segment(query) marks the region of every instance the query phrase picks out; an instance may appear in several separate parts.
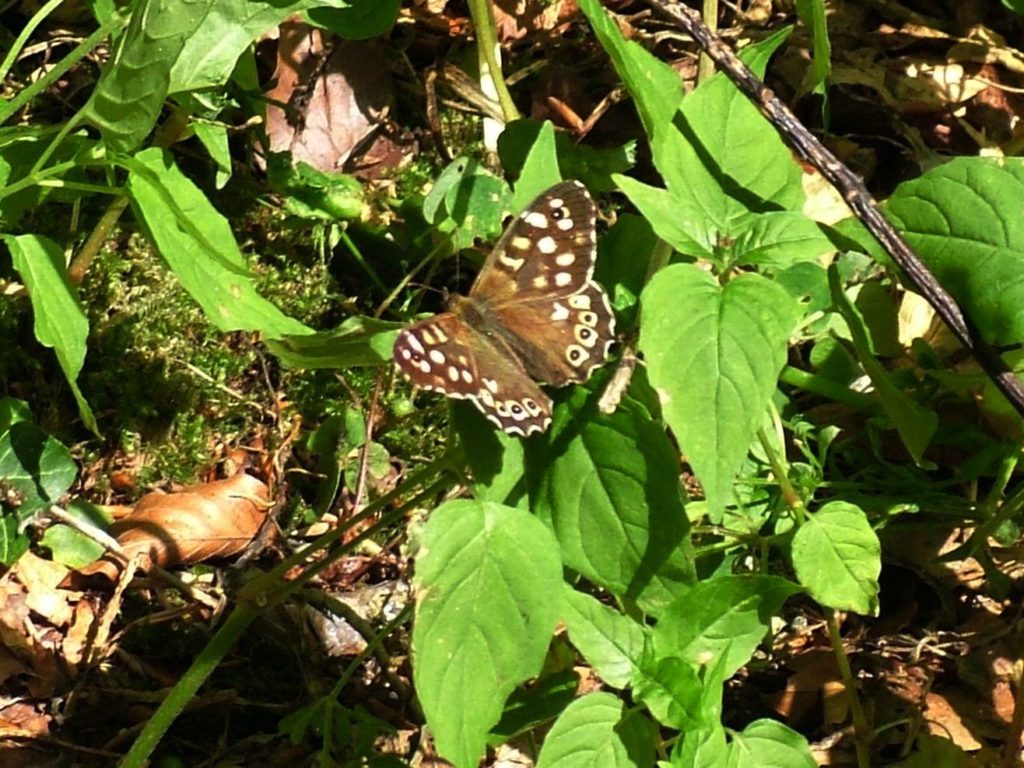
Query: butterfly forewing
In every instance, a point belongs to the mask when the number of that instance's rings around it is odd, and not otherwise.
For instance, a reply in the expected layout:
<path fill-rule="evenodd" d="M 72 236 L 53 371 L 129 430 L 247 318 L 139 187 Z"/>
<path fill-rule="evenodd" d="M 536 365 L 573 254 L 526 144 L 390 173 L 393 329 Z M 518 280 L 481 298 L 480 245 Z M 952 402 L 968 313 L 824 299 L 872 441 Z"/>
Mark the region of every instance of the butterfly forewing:
<path fill-rule="evenodd" d="M 397 365 L 416 386 L 443 393 L 452 398 L 469 400 L 494 424 L 508 433 L 525 436 L 546 430 L 550 422 L 551 402 L 513 356 L 496 348 L 483 334 L 477 332 L 455 314 L 443 313 L 408 327 L 399 333 L 394 346 L 394 357 Z"/>
<path fill-rule="evenodd" d="M 411 326 L 400 333 L 393 348 L 396 363 L 415 385 L 471 401 L 494 423 L 509 433 L 525 436 L 548 429 L 551 404 L 534 380 L 558 386 L 587 380 L 594 369 L 604 363 L 614 336 L 614 317 L 604 288 L 592 281 L 596 252 L 596 208 L 585 186 L 572 180 L 551 187 L 515 218 L 489 256 L 467 297 L 454 297 L 450 311 Z"/>

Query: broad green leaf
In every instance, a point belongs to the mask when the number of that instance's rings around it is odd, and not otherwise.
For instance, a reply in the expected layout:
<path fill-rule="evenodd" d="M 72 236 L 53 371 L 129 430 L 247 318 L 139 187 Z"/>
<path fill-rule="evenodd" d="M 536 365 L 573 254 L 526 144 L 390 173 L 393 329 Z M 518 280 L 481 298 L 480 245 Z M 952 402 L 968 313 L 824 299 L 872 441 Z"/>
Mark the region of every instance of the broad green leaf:
<path fill-rule="evenodd" d="M 547 441 L 528 442 L 526 459 L 533 512 L 549 523 L 558 539 L 565 564 L 617 596 L 636 602 L 646 611 L 655 615 L 678 594 L 682 586 L 693 581 L 694 574 L 678 475 L 678 459 L 662 428 L 637 401 L 627 396 L 612 415 L 598 413 L 592 402 L 606 376 L 595 376 L 588 388 L 577 387 L 557 409 Z"/>
<path fill-rule="evenodd" d="M 290 214 L 305 218 L 334 222 L 338 220 L 357 219 L 361 214 L 364 201 L 363 186 L 354 176 L 338 172 L 330 173 L 321 171 L 304 162 L 294 163 L 291 152 L 273 152 L 267 156 L 267 169 L 268 179 L 273 190 L 284 197 L 285 208 Z"/>
<path fill-rule="evenodd" d="M 40 541 L 41 545 L 50 549 L 54 560 L 71 568 L 80 568 L 97 560 L 105 552 L 105 547 L 69 525 L 57 524 L 47 528 Z M 105 530 L 111 521 L 100 508 L 81 500 L 75 500 L 66 510 L 71 517 Z"/>
<path fill-rule="evenodd" d="M 127 186 L 137 218 L 143 223 L 159 253 L 191 296 L 200 304 L 210 321 L 221 331 L 247 330 L 261 332 L 267 339 L 312 332 L 300 322 L 288 317 L 256 292 L 228 222 L 210 203 L 203 193 L 176 167 L 170 155 L 157 148 L 142 151 L 133 159 L 121 161 L 131 170 Z"/>
<path fill-rule="evenodd" d="M 1024 15 L 1024 0 L 1001 0 L 1004 6 L 1020 15 Z"/>
<path fill-rule="evenodd" d="M 299 335 L 288 335 L 266 341 L 268 349 L 288 367 L 312 369 L 333 368 L 347 368 L 357 366 L 373 366 L 386 363 L 391 357 L 394 339 L 403 324 L 355 315 L 347 319 L 335 330 Z"/>
<path fill-rule="evenodd" d="M 723 726 L 719 725 L 689 731 L 683 735 L 673 753 L 670 765 L 674 768 L 726 768 L 729 751 L 729 747 L 726 742 L 726 734 Z"/>
<path fill-rule="evenodd" d="M 471 159 L 459 158 L 449 165 L 441 174 L 424 200 L 423 209 L 425 218 L 442 232 L 450 234 L 453 249 L 458 250 L 472 246 L 477 240 L 494 238 L 501 234 L 503 217 L 509 206 L 510 193 L 507 184 Z"/>
<path fill-rule="evenodd" d="M 776 211 L 751 216 L 747 227 L 738 232 L 730 248 L 732 261 L 738 264 L 753 264 L 780 270 L 802 262 L 815 261 L 823 255 L 835 251 L 834 246 L 816 222 L 797 211 Z"/>
<path fill-rule="evenodd" d="M 559 171 L 558 159 L 555 147 L 555 134 L 553 126 L 549 121 L 545 121 L 542 125 L 535 141 L 529 149 L 512 195 L 511 205 L 513 213 L 519 213 L 540 194 L 562 180 Z"/>
<path fill-rule="evenodd" d="M 565 709 L 545 738 L 537 763 L 537 768 L 648 768 L 654 764 L 654 733 L 650 723 L 636 712 L 625 713 L 624 703 L 612 694 L 599 692 L 578 699 Z"/>
<path fill-rule="evenodd" d="M 94 416 L 77 383 L 87 351 L 86 344 L 89 331 L 88 321 L 69 278 L 60 245 L 40 235 L 22 235 L 18 236 L 2 236 L 10 251 L 14 265 L 26 287 L 33 307 L 35 336 L 42 346 L 53 349 L 78 406 L 79 413 L 86 427 L 95 434 L 100 434 Z"/>
<path fill-rule="evenodd" d="M 82 118 L 100 130 L 106 144 L 116 151 L 128 153 L 137 148 L 154 127 L 169 89 L 171 70 L 188 40 L 194 36 L 203 23 L 211 6 L 218 5 L 212 0 L 182 3 L 177 0 L 141 0 L 134 6 L 131 19 L 88 102 L 80 113 Z"/>
<path fill-rule="evenodd" d="M 722 677 L 729 677 L 747 662 L 767 631 L 772 617 L 788 597 L 801 590 L 797 585 L 783 578 L 770 576 L 728 575 L 700 582 L 691 587 L 667 608 L 653 631 L 653 646 L 656 657 L 679 657 L 695 665 L 704 666 L 712 659 L 720 659 Z"/>
<path fill-rule="evenodd" d="M 1024 218 L 1021 214 L 1020 201 L 1024 195 L 1024 161 L 1020 158 L 964 158 L 955 159 L 899 186 L 886 204 L 885 212 L 903 232 L 905 238 L 965 311 L 971 322 L 991 344 L 1005 345 L 1024 342 Z"/>
<path fill-rule="evenodd" d="M 680 264 L 667 267 L 656 274 L 642 293 L 639 349 L 645 354 L 651 384 L 660 393 L 664 415 L 703 485 L 711 510 L 719 514 L 731 497 L 731 486 L 776 386 L 778 376 L 786 360 L 787 342 L 798 315 L 796 303 L 782 287 L 756 274 L 744 274 L 720 286 L 713 276 L 693 265 Z"/>
<path fill-rule="evenodd" d="M 637 669 L 637 664 L 644 651 L 646 628 L 628 616 L 601 603 L 593 597 L 573 589 L 566 584 L 562 608 L 563 616 L 572 643 L 604 682 L 615 688 L 626 688 Z"/>
<path fill-rule="evenodd" d="M 49 436 L 32 423 L 23 421 L 16 423 L 0 435 L 0 482 L 13 493 L 18 515 L 23 519 L 35 512 L 58 502 L 74 481 L 77 471 L 69 451 L 63 444 Z"/>
<path fill-rule="evenodd" d="M 706 220 L 702 212 L 685 211 L 681 210 L 678 198 L 667 190 L 640 182 L 627 176 L 615 175 L 613 179 L 621 190 L 643 215 L 658 236 L 678 251 L 691 256 L 712 258 L 714 245 L 706 236 L 704 223 Z"/>
<path fill-rule="evenodd" d="M 489 734 L 487 743 L 491 746 L 497 746 L 506 743 L 516 736 L 533 730 L 539 726 L 554 721 L 576 697 L 580 682 L 580 676 L 571 668 L 542 677 L 530 683 L 529 687 L 520 687 L 515 690 L 507 702 L 501 720 Z"/>
<path fill-rule="evenodd" d="M 450 404 L 451 424 L 459 438 L 460 461 L 470 468 L 473 496 L 480 500 L 497 502 L 528 510 L 527 488 L 524 473 L 524 446 L 523 441 L 500 430 L 496 430 L 477 408 L 468 402 L 451 400 Z"/>
<path fill-rule="evenodd" d="M 599 241 L 595 278 L 608 292 L 621 328 L 629 328 L 634 325 L 639 306 L 639 297 L 647 278 L 647 274 L 659 240 L 650 223 L 644 218 L 631 214 L 620 214 L 612 226 Z"/>
<path fill-rule="evenodd" d="M 858 507 L 847 502 L 832 501 L 808 518 L 795 534 L 791 548 L 793 564 L 799 581 L 816 601 L 829 608 L 854 611 L 863 615 L 878 615 L 878 579 L 881 569 L 881 545 L 864 512 Z"/>
<path fill-rule="evenodd" d="M 395 23 L 402 0 L 346 0 L 341 8 L 311 8 L 306 14 L 312 23 L 329 29 L 343 39 L 360 40 L 379 36 L 388 32 Z"/>
<path fill-rule="evenodd" d="M 660 724 L 684 732 L 699 726 L 704 720 L 702 709 L 704 691 L 696 666 L 678 657 L 670 656 L 658 658 L 648 658 L 634 679 L 633 692 L 634 698 L 645 705 Z"/>
<path fill-rule="evenodd" d="M 923 467 L 934 466 L 922 456 L 938 428 L 938 418 L 935 412 L 924 407 L 898 387 L 888 370 L 875 358 L 867 325 L 858 307 L 850 301 L 842 287 L 837 267 L 833 263 L 828 270 L 829 285 L 834 304 L 847 325 L 857 357 L 875 387 L 887 416 L 898 431 L 905 446 L 916 463 Z"/>
<path fill-rule="evenodd" d="M 435 510 L 420 535 L 415 584 L 419 595 L 412 638 L 414 679 L 417 692 L 440 754 L 460 768 L 476 766 L 484 751 L 487 731 L 499 721 L 504 701 L 517 684 L 539 673 L 560 609 L 562 567 L 556 543 L 544 525 L 529 513 L 491 502 L 451 501 Z"/>
<path fill-rule="evenodd" d="M 168 92 L 172 94 L 218 87 L 229 80 L 242 53 L 263 34 L 291 16 L 306 9 L 324 6 L 342 9 L 349 4 L 341 0 L 199 0 L 195 3 L 203 12 L 202 22 L 187 38 L 171 69 Z"/>
<path fill-rule="evenodd" d="M 785 766 L 785 768 L 816 768 L 817 764 L 804 737 L 781 723 L 766 718 L 749 724 L 743 731 L 735 735 L 729 746 L 728 768 L 765 768 L 765 766 Z"/>
<path fill-rule="evenodd" d="M 0 506 L 0 563 L 8 566 L 12 565 L 29 549 L 30 541 L 27 535 L 20 531 L 20 520 L 17 514 L 5 511 Z"/>
<path fill-rule="evenodd" d="M 25 401 L 11 397 L 2 397 L 0 400 L 0 435 L 8 431 L 14 424 L 25 421 L 30 422 L 33 420 L 31 409 Z"/>

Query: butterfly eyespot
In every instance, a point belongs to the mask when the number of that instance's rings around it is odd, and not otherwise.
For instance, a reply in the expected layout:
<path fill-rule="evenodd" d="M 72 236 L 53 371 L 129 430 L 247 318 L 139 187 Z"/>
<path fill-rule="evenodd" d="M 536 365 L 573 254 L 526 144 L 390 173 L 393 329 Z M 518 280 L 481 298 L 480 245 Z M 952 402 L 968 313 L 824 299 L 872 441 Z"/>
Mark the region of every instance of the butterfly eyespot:
<path fill-rule="evenodd" d="M 522 406 L 518 403 L 512 402 L 509 408 L 511 414 L 513 418 L 520 419 L 525 418 L 526 412 Z"/>
<path fill-rule="evenodd" d="M 598 315 L 592 311 L 580 311 L 577 316 L 580 322 L 585 325 L 591 327 L 596 326 L 598 319 Z"/>
<path fill-rule="evenodd" d="M 576 339 L 583 345 L 589 348 L 593 347 L 595 345 L 597 336 L 595 331 L 587 326 L 577 325 L 574 330 Z"/>
<path fill-rule="evenodd" d="M 589 353 L 581 346 L 574 344 L 568 346 L 566 350 L 566 359 L 573 365 L 578 365 L 588 358 L 589 358 Z"/>
<path fill-rule="evenodd" d="M 530 415 L 535 417 L 540 413 L 542 409 L 538 406 L 536 402 L 529 398 L 524 398 L 522 403 L 525 408 Z"/>

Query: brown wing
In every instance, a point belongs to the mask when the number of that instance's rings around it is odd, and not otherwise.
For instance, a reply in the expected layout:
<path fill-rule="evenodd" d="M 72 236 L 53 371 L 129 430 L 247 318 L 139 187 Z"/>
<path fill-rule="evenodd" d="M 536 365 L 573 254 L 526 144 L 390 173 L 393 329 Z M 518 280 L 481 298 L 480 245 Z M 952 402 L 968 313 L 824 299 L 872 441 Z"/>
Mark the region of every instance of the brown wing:
<path fill-rule="evenodd" d="M 605 363 L 614 338 L 614 316 L 606 293 L 598 283 L 590 282 L 571 296 L 537 297 L 493 308 L 491 313 L 505 343 L 514 350 L 526 370 L 534 379 L 556 386 L 588 380 L 593 371 Z"/>
<path fill-rule="evenodd" d="M 514 219 L 488 257 L 469 294 L 474 300 L 494 306 L 509 302 L 516 303 L 539 294 L 547 296 L 568 295 L 580 290 L 591 278 L 596 247 L 596 207 L 586 188 L 578 181 L 566 181 L 553 186 L 537 198 Z"/>
<path fill-rule="evenodd" d="M 550 424 L 551 402 L 513 357 L 494 346 L 484 335 L 474 330 L 453 313 L 442 313 L 403 329 L 396 338 L 393 353 L 396 365 L 417 387 L 440 392 L 452 398 L 469 400 L 494 424 L 508 433 L 525 437 L 546 430 Z"/>

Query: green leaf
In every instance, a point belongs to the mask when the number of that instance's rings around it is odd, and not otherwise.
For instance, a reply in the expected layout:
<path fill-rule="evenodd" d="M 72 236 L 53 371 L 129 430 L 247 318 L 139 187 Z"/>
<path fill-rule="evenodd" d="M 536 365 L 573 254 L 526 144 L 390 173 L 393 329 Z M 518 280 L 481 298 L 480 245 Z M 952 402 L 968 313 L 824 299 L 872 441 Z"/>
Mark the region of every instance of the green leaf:
<path fill-rule="evenodd" d="M 793 211 L 775 211 L 752 216 L 748 226 L 738 233 L 731 247 L 731 260 L 737 264 L 753 264 L 781 270 L 802 262 L 815 261 L 823 255 L 835 251 L 831 241 L 816 222 L 801 213 Z"/>
<path fill-rule="evenodd" d="M 561 594 L 562 567 L 556 543 L 542 523 L 527 512 L 493 503 L 460 500 L 446 503 L 433 512 L 420 537 L 415 584 L 419 595 L 412 639 L 415 686 L 440 754 L 460 768 L 476 766 L 484 751 L 487 731 L 499 721 L 503 703 L 517 684 L 539 673 L 561 607 L 556 597 Z"/>
<path fill-rule="evenodd" d="M 1024 160 L 1017 158 L 964 158 L 955 159 L 899 186 L 886 204 L 885 212 L 903 232 L 908 242 L 962 307 L 972 323 L 991 344 L 1005 345 L 1024 342 L 1024 219 L 1021 215 L 1020 201 L 1024 195 Z"/>
<path fill-rule="evenodd" d="M 27 535 L 20 531 L 20 520 L 16 514 L 6 512 L 0 509 L 0 563 L 8 566 L 12 565 L 29 549 L 30 541 Z"/>
<path fill-rule="evenodd" d="M 526 688 L 520 687 L 510 696 L 501 719 L 488 736 L 488 745 L 496 746 L 506 743 L 517 736 L 556 719 L 575 698 L 580 684 L 580 677 L 573 669 L 567 669 L 544 677 L 532 683 Z"/>
<path fill-rule="evenodd" d="M 799 581 L 813 598 L 821 604 L 836 610 L 849 610 L 865 615 L 878 616 L 878 579 L 881 569 L 881 545 L 864 512 L 858 507 L 847 502 L 833 501 L 825 505 L 808 519 L 797 531 L 792 542 L 791 553 L 794 567 Z"/>
<path fill-rule="evenodd" d="M 513 213 L 518 213 L 543 192 L 562 180 L 559 171 L 558 159 L 555 146 L 555 134 L 553 126 L 549 121 L 544 121 L 536 138 L 527 154 L 512 195 L 511 205 Z"/>
<path fill-rule="evenodd" d="M 223 125 L 210 123 L 205 121 L 197 121 L 192 126 L 195 135 L 203 145 L 216 165 L 216 172 L 215 185 L 218 190 L 223 188 L 231 177 L 232 171 L 232 163 L 228 139 L 227 127 Z"/>
<path fill-rule="evenodd" d="M 620 323 L 619 327 L 630 328 L 635 324 L 635 316 L 639 309 L 639 297 L 646 281 L 651 259 L 659 242 L 650 223 L 644 218 L 630 214 L 620 214 L 612 226 L 599 241 L 595 279 L 607 290 Z"/>
<path fill-rule="evenodd" d="M 695 666 L 679 657 L 648 658 L 634 681 L 633 694 L 636 700 L 642 702 L 660 724 L 685 732 L 699 726 L 704 719 L 702 711 L 704 689 Z"/>
<path fill-rule="evenodd" d="M 33 421 L 32 412 L 28 405 L 25 401 L 11 397 L 2 397 L 0 400 L 0 434 L 8 431 L 14 424 L 25 421 L 29 422 Z"/>
<path fill-rule="evenodd" d="M 267 156 L 268 180 L 275 192 L 285 197 L 285 208 L 290 214 L 305 218 L 331 222 L 349 219 L 357 219 L 361 214 L 364 201 L 363 187 L 357 178 L 343 173 L 329 173 L 321 171 L 304 162 L 294 163 L 290 152 L 273 152 Z"/>
<path fill-rule="evenodd" d="M 826 6 L 824 0 L 797 0 L 796 5 L 799 16 L 803 23 L 811 29 L 813 41 L 812 67 L 807 77 L 809 81 L 804 87 L 816 94 L 820 94 L 827 97 L 826 83 L 831 72 L 831 45 L 828 33 Z"/>
<path fill-rule="evenodd" d="M 726 740 L 725 729 L 720 725 L 688 731 L 683 735 L 672 755 L 671 768 L 726 768 L 729 750 Z"/>
<path fill-rule="evenodd" d="M 797 320 L 797 305 L 784 289 L 759 275 L 743 274 L 721 287 L 712 275 L 694 266 L 679 263 L 658 271 L 641 296 L 640 350 L 644 353 L 652 386 L 659 390 L 665 417 L 703 485 L 710 508 L 717 513 L 730 501 L 733 478 L 742 464 L 754 434 L 761 421 L 786 358 L 788 338 Z"/>
<path fill-rule="evenodd" d="M 573 589 L 566 584 L 562 618 L 566 625 L 572 643 L 604 682 L 615 688 L 625 688 L 635 673 L 645 645 L 645 627 L 627 616 L 601 603 L 593 597 Z"/>
<path fill-rule="evenodd" d="M 137 148 L 153 128 L 169 91 L 171 70 L 187 42 L 202 25 L 210 7 L 217 4 L 212 0 L 184 3 L 173 0 L 142 0 L 134 5 L 131 19 L 80 116 L 100 131 L 106 144 L 113 150 L 127 153 Z"/>
<path fill-rule="evenodd" d="M 343 39 L 356 40 L 366 39 L 382 35 L 389 31 L 396 21 L 402 0 L 346 0 L 343 8 L 313 8 L 306 13 L 311 23 L 327 28 Z"/>
<path fill-rule="evenodd" d="M 600 692 L 587 695 L 573 702 L 560 716 L 546 737 L 537 762 L 537 768 L 646 768 L 654 763 L 654 733 L 649 721 L 636 713 L 624 714 L 624 704 L 612 694 Z"/>
<path fill-rule="evenodd" d="M 680 210 L 679 199 L 667 190 L 640 182 L 627 176 L 614 175 L 613 179 L 621 190 L 643 215 L 658 236 L 679 252 L 697 257 L 712 258 L 714 249 L 705 234 L 704 217 L 698 212 Z"/>
<path fill-rule="evenodd" d="M 170 72 L 169 94 L 216 88 L 230 79 L 240 56 L 259 37 L 293 15 L 309 8 L 325 6 L 344 8 L 350 4 L 344 0 L 192 0 L 203 14 L 202 22 L 187 36 Z"/>
<path fill-rule="evenodd" d="M 105 551 L 104 546 L 69 525 L 57 524 L 47 528 L 40 541 L 41 545 L 50 549 L 54 560 L 71 568 L 80 568 L 97 560 Z M 100 508 L 81 500 L 75 500 L 66 510 L 70 516 L 84 523 L 90 524 L 102 530 L 106 529 L 111 522 Z"/>
<path fill-rule="evenodd" d="M 285 335 L 278 339 L 266 339 L 267 348 L 285 365 L 292 368 L 318 369 L 327 368 L 347 368 L 357 366 L 375 366 L 388 362 L 391 358 L 395 338 L 403 324 L 355 315 L 347 319 L 335 330 L 299 335 Z"/>
<path fill-rule="evenodd" d="M 788 768 L 816 768 L 817 764 L 804 737 L 795 731 L 774 720 L 764 719 L 752 722 L 740 733 L 736 734 L 729 747 L 728 768 L 764 768 L 764 766 L 784 766 Z"/>
<path fill-rule="evenodd" d="M 790 595 L 800 591 L 799 587 L 786 579 L 770 576 L 728 575 L 700 582 L 689 589 L 670 605 L 654 629 L 653 646 L 657 658 L 679 657 L 695 665 L 704 666 L 711 659 L 721 658 L 722 676 L 729 677 L 747 662 L 769 628 L 772 617 Z"/>
<path fill-rule="evenodd" d="M 268 338 L 312 333 L 305 325 L 287 316 L 256 292 L 228 222 L 210 203 L 203 193 L 177 168 L 169 154 L 156 147 L 139 152 L 135 158 L 121 160 L 130 170 L 127 186 L 137 218 L 143 223 L 160 254 L 186 290 L 200 305 L 213 325 L 224 332 L 237 330 L 258 331 Z"/>
<path fill-rule="evenodd" d="M 88 321 L 69 278 L 60 246 L 47 238 L 37 235 L 6 236 L 1 236 L 11 252 L 13 263 L 28 291 L 33 308 L 35 337 L 43 346 L 53 349 L 74 396 L 83 422 L 89 430 L 98 435 L 99 431 L 94 416 L 77 383 L 87 351 L 86 342 L 89 331 Z"/>
<path fill-rule="evenodd" d="M 450 233 L 453 249 L 458 250 L 472 246 L 479 239 L 493 239 L 501 233 L 503 217 L 509 206 L 509 189 L 505 182 L 492 174 L 473 160 L 459 158 L 449 165 L 441 174 L 424 200 L 423 209 L 425 218 L 442 232 Z"/>
<path fill-rule="evenodd" d="M 694 572 L 678 476 L 678 459 L 663 430 L 638 402 L 627 396 L 612 415 L 597 413 L 590 393 L 598 391 L 605 376 L 596 376 L 587 388 L 577 387 L 556 410 L 548 441 L 527 443 L 527 475 L 533 511 L 550 524 L 558 539 L 565 564 L 617 596 L 636 602 L 646 611 L 655 615 L 678 594 L 681 587 L 693 581 Z"/>
<path fill-rule="evenodd" d="M 833 263 L 828 270 L 829 286 L 835 305 L 850 331 L 851 339 L 858 359 L 874 385 L 886 414 L 898 431 L 907 450 L 918 466 L 927 468 L 935 465 L 924 459 L 923 455 L 938 427 L 938 417 L 936 413 L 924 407 L 898 387 L 889 372 L 875 358 L 867 325 L 859 309 L 848 298 L 842 287 L 837 266 Z"/>
<path fill-rule="evenodd" d="M 0 481 L 14 494 L 18 514 L 22 520 L 35 512 L 58 502 L 74 481 L 77 471 L 69 451 L 63 444 L 48 435 L 30 422 L 17 422 L 0 435 Z"/>
<path fill-rule="evenodd" d="M 501 503 L 511 506 L 528 509 L 524 471 L 524 445 L 522 440 L 494 428 L 477 408 L 468 402 L 451 400 L 449 404 L 451 411 L 451 423 L 459 438 L 458 446 L 461 457 L 457 460 L 469 467 L 472 474 L 472 486 L 474 498 Z"/>

